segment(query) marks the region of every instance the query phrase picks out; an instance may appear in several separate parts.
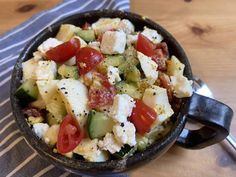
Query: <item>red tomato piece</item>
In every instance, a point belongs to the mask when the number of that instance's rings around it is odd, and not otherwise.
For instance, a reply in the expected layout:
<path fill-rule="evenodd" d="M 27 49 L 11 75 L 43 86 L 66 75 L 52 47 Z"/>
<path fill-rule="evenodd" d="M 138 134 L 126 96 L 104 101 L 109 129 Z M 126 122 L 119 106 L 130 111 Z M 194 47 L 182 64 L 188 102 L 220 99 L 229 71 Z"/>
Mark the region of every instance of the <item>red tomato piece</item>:
<path fill-rule="evenodd" d="M 110 85 L 106 77 L 99 73 L 95 73 L 94 80 L 98 81 L 100 84 L 100 86 L 94 85 L 91 86 L 89 90 L 89 100 L 88 104 L 89 108 L 93 109 L 96 108 L 100 108 L 107 105 L 112 105 L 114 98 L 114 97 L 116 94 L 116 90 L 114 86 Z"/>
<path fill-rule="evenodd" d="M 155 55 L 155 50 L 154 52 L 155 46 L 147 37 L 146 37 L 140 33 L 138 35 L 137 45 L 136 46 L 137 51 L 138 51 L 149 57 L 153 57 L 151 56 Z"/>
<path fill-rule="evenodd" d="M 72 57 L 75 56 L 76 52 L 80 49 L 80 40 L 75 38 L 74 38 L 69 41 L 59 45 L 53 48 L 52 48 L 46 52 L 46 57 L 51 60 L 54 60 L 56 62 L 64 62 L 68 60 Z"/>
<path fill-rule="evenodd" d="M 136 49 L 140 52 L 147 56 L 152 58 L 152 60 L 156 62 L 158 65 L 158 70 L 165 71 L 166 69 L 166 61 L 169 56 L 168 48 L 166 43 L 164 42 L 156 44 L 155 44 L 146 37 L 140 33 L 139 32 L 137 43 Z"/>
<path fill-rule="evenodd" d="M 158 70 L 163 71 L 167 70 L 166 69 L 166 61 L 169 56 L 168 47 L 166 43 L 164 42 L 163 42 L 156 44 L 155 53 L 155 54 L 156 55 L 152 56 L 152 60 L 156 62 L 158 65 Z"/>
<path fill-rule="evenodd" d="M 135 105 L 136 105 L 133 109 L 132 114 L 129 119 L 134 125 L 138 133 L 142 135 L 150 131 L 151 125 L 153 124 L 157 117 L 157 113 L 151 108 L 145 104 L 142 100 L 134 100 L 136 101 Z"/>
<path fill-rule="evenodd" d="M 86 74 L 87 73 L 97 66 L 104 58 L 102 54 L 97 50 L 89 47 L 84 47 L 79 50 L 76 55 L 77 65 L 79 69 L 79 74 L 82 75 Z"/>
<path fill-rule="evenodd" d="M 84 136 L 85 135 L 83 131 L 80 130 L 80 127 L 77 121 L 72 115 L 68 114 L 63 120 L 60 125 L 58 136 L 57 147 L 59 153 L 66 153 L 71 151 L 80 143 Z"/>
<path fill-rule="evenodd" d="M 82 27 L 83 30 L 88 30 L 91 25 L 92 24 L 90 24 L 87 22 L 86 21 Z"/>
<path fill-rule="evenodd" d="M 162 73 L 160 76 L 160 86 L 167 89 L 167 93 L 169 101 L 170 102 L 172 102 L 173 98 L 173 86 L 172 86 L 169 78 L 166 74 Z"/>

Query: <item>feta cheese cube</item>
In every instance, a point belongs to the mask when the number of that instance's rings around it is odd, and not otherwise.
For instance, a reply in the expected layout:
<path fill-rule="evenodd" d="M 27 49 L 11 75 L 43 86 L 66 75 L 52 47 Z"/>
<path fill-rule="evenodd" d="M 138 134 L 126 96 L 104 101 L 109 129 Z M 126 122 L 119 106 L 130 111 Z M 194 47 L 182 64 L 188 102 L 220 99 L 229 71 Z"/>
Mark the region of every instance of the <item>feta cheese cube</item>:
<path fill-rule="evenodd" d="M 171 82 L 174 88 L 174 95 L 178 98 L 190 97 L 192 95 L 193 91 L 192 84 L 193 82 L 190 80 L 189 80 L 184 76 L 180 74 L 179 74 L 175 76 L 171 76 L 170 79 L 171 77 Z"/>
<path fill-rule="evenodd" d="M 33 80 L 37 79 L 36 72 L 36 70 L 38 66 L 38 62 L 34 60 L 34 58 L 31 59 L 26 61 L 22 63 L 23 77 L 23 79 L 21 80 L 25 81 L 29 79 L 35 79 Z"/>
<path fill-rule="evenodd" d="M 107 133 L 103 139 L 104 140 L 100 140 L 98 143 L 98 146 L 103 150 L 109 151 L 112 154 L 116 153 L 114 152 L 118 152 L 122 149 L 121 148 L 123 145 L 116 140 L 113 134 L 109 133 Z"/>
<path fill-rule="evenodd" d="M 108 66 L 107 74 L 108 80 L 111 85 L 113 85 L 117 82 L 121 81 L 121 79 L 119 73 L 119 69 L 115 67 L 111 66 Z"/>
<path fill-rule="evenodd" d="M 145 27 L 144 28 L 144 29 L 142 33 L 140 34 L 142 34 L 154 43 L 156 44 L 161 42 L 163 39 L 163 37 L 155 30 Z"/>
<path fill-rule="evenodd" d="M 105 32 L 112 29 L 117 29 L 118 26 L 120 22 L 120 18 L 99 18 L 99 20 L 97 22 L 93 23 L 91 27 L 92 27 L 92 28 L 95 32 L 97 35 Z"/>
<path fill-rule="evenodd" d="M 58 40 L 55 38 L 49 38 L 40 45 L 39 44 L 38 51 L 40 51 L 43 55 L 47 54 L 45 53 L 52 48 L 53 48 L 63 43 L 63 42 Z"/>
<path fill-rule="evenodd" d="M 123 21 L 122 19 L 118 25 L 118 29 L 121 30 L 123 30 L 126 34 L 130 34 L 134 32 L 135 28 L 133 24 L 127 19 L 123 19 Z"/>
<path fill-rule="evenodd" d="M 43 60 L 45 61 L 40 61 L 39 60 L 38 65 L 36 69 L 36 76 L 37 80 L 52 80 L 56 78 L 57 72 L 57 66 L 55 62 L 50 60 Z"/>
<path fill-rule="evenodd" d="M 185 65 L 180 62 L 175 56 L 172 56 L 170 60 L 167 60 L 167 74 L 170 76 L 179 75 L 177 74 L 183 75 L 183 70 L 184 72 Z"/>
<path fill-rule="evenodd" d="M 138 34 L 134 35 L 128 34 L 127 37 L 126 41 L 127 45 L 131 45 L 136 43 L 138 38 Z"/>
<path fill-rule="evenodd" d="M 153 84 L 156 80 L 158 77 L 158 73 L 157 68 L 158 66 L 156 62 L 155 62 L 149 57 L 145 55 L 140 52 L 137 52 L 139 61 L 140 61 L 141 67 L 146 77 L 150 84 Z"/>
<path fill-rule="evenodd" d="M 79 145 L 72 151 L 75 153 L 81 155 L 87 160 L 93 162 L 98 162 L 105 161 L 108 159 L 100 158 L 99 158 L 102 152 L 101 151 L 100 149 L 99 151 L 98 144 L 98 139 L 94 139 L 92 140 L 88 138 L 84 139 L 79 143 Z"/>
<path fill-rule="evenodd" d="M 124 53 L 126 44 L 126 36 L 124 32 L 122 31 L 108 31 L 103 34 L 103 35 L 101 43 L 101 52 L 105 54 L 120 54 Z"/>
<path fill-rule="evenodd" d="M 134 125 L 133 124 L 133 123 L 126 121 L 128 122 L 126 122 L 119 124 L 119 123 L 113 126 L 113 132 L 115 137 L 117 141 L 123 144 L 127 144 L 131 146 L 137 145 L 136 144 L 136 137 L 135 132 L 136 130 Z"/>
<path fill-rule="evenodd" d="M 65 104 L 67 112 L 74 115 L 81 126 L 83 126 L 86 122 L 86 116 L 88 113 L 88 109 L 87 105 L 88 99 L 88 91 L 86 86 L 79 81 L 78 80 L 70 79 L 62 79 L 57 83 L 57 87 L 61 96 L 61 97 Z"/>
<path fill-rule="evenodd" d="M 41 52 L 37 51 L 33 53 L 34 58 L 33 56 L 33 58 L 36 62 L 43 59 L 43 56 Z"/>
<path fill-rule="evenodd" d="M 33 131 L 40 139 L 43 138 L 44 134 L 46 133 L 49 128 L 48 124 L 44 123 L 37 123 L 35 124 L 34 124 L 32 129 Z"/>
<path fill-rule="evenodd" d="M 166 89 L 160 87 L 155 85 L 150 86 L 152 87 L 146 89 L 144 93 L 143 98 L 144 103 L 155 110 L 158 116 L 158 117 L 157 121 L 161 123 L 169 118 L 174 112 L 172 109 L 170 104 L 169 103 Z M 154 124 L 156 125 L 155 122 Z"/>
<path fill-rule="evenodd" d="M 127 117 L 131 116 L 132 111 L 135 106 L 135 102 L 133 98 L 126 94 L 117 94 L 114 98 L 113 104 L 110 111 L 110 116 L 117 122 L 121 122 L 119 123 L 125 122 L 127 121 Z"/>

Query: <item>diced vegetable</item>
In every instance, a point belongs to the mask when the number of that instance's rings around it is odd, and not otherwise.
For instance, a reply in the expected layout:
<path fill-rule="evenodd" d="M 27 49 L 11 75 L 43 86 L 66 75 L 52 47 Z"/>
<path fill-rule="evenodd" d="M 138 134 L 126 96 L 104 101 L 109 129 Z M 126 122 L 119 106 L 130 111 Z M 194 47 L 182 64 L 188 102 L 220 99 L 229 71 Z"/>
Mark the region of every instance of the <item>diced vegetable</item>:
<path fill-rule="evenodd" d="M 46 105 L 40 94 L 38 94 L 38 96 L 37 100 L 30 103 L 30 106 L 41 109 L 45 109 L 46 107 Z"/>
<path fill-rule="evenodd" d="M 80 40 L 76 38 L 72 38 L 70 41 L 66 42 L 55 47 L 51 49 L 46 52 L 46 55 L 48 59 L 53 60 L 56 62 L 64 62 L 68 60 L 74 56 L 75 56 L 76 52 L 80 49 Z"/>
<path fill-rule="evenodd" d="M 92 139 L 97 138 L 101 138 L 107 134 L 105 133 L 112 132 L 113 125 L 115 124 L 113 120 L 105 115 L 104 113 L 100 112 L 98 112 L 93 110 L 89 112 L 88 119 L 88 129 L 89 137 Z"/>
<path fill-rule="evenodd" d="M 59 31 L 56 36 L 57 39 L 64 42 L 68 41 L 73 37 L 75 32 L 78 31 L 78 27 L 75 26 L 70 24 L 62 24 L 60 27 Z"/>
<path fill-rule="evenodd" d="M 143 96 L 142 95 L 135 84 L 132 83 L 128 83 L 124 81 L 122 81 L 120 82 L 115 85 L 117 90 L 117 93 L 122 94 L 127 94 L 132 97 L 135 98 L 139 99 Z"/>
<path fill-rule="evenodd" d="M 88 100 L 88 90 L 85 85 L 80 82 L 79 80 L 69 79 L 61 79 L 57 84 L 57 88 L 62 99 L 66 107 L 67 112 L 75 116 L 80 125 L 83 126 L 86 122 L 86 116 L 88 112 L 87 104 Z"/>
<path fill-rule="evenodd" d="M 136 82 L 140 81 L 141 77 L 141 73 L 140 72 L 137 68 L 137 67 L 133 65 L 129 65 L 129 67 L 125 69 L 124 74 L 124 76 L 127 81 Z"/>
<path fill-rule="evenodd" d="M 95 49 L 87 47 L 84 47 L 83 49 L 82 47 L 76 55 L 77 65 L 79 69 L 79 74 L 82 75 L 86 74 L 87 73 L 97 66 L 104 58 L 102 54 L 98 51 Z"/>
<path fill-rule="evenodd" d="M 36 100 L 38 96 L 38 89 L 36 84 L 34 80 L 26 80 L 17 90 L 15 94 L 15 96 L 21 101 L 19 102 L 23 104 L 24 105 L 25 105 L 31 102 Z"/>
<path fill-rule="evenodd" d="M 151 127 L 152 123 L 153 124 L 157 117 L 157 115 L 155 111 L 144 103 L 144 102 L 140 100 L 136 100 L 135 107 L 134 106 L 132 114 L 129 120 L 133 123 L 138 133 L 142 135 L 150 131 Z"/>
<path fill-rule="evenodd" d="M 126 144 L 121 148 L 122 149 L 118 152 L 114 153 L 114 156 L 121 159 L 124 158 L 126 158 L 133 155 L 133 154 L 137 149 L 137 147 L 132 147 Z"/>
<path fill-rule="evenodd" d="M 75 34 L 77 35 L 87 42 L 95 41 L 96 39 L 95 35 L 94 30 L 80 30 Z"/>
<path fill-rule="evenodd" d="M 81 130 L 79 125 L 75 118 L 71 115 L 70 114 L 65 117 L 60 125 L 60 127 L 58 137 L 57 146 L 58 152 L 63 153 L 67 153 L 73 150 L 80 142 L 83 138 L 84 137 L 84 133 L 83 130 Z"/>
<path fill-rule="evenodd" d="M 30 116 L 30 118 L 29 116 L 27 120 L 28 122 L 28 123 L 32 125 L 36 123 L 40 123 L 44 121 L 43 117 L 41 116 L 36 117 Z"/>
<path fill-rule="evenodd" d="M 61 123 L 60 122 L 60 120 L 56 119 L 56 118 L 53 114 L 49 112 L 50 113 L 47 113 L 46 117 L 47 123 L 51 126 L 57 124 Z"/>
<path fill-rule="evenodd" d="M 106 56 L 104 60 L 100 63 L 97 66 L 98 71 L 104 74 L 108 73 L 107 72 L 107 70 L 108 66 L 112 66 L 117 67 L 121 65 L 121 64 L 125 62 L 125 60 L 124 56 L 120 55 L 111 55 L 113 56 L 107 55 L 109 56 Z"/>
<path fill-rule="evenodd" d="M 60 77 L 64 79 L 67 78 L 78 79 L 78 67 L 76 66 L 69 66 L 62 64 L 64 65 L 61 65 L 58 69 L 58 73 L 62 76 Z"/>
<path fill-rule="evenodd" d="M 138 135 L 137 138 L 137 150 L 140 151 L 144 151 L 148 146 L 148 138 L 145 136 Z"/>

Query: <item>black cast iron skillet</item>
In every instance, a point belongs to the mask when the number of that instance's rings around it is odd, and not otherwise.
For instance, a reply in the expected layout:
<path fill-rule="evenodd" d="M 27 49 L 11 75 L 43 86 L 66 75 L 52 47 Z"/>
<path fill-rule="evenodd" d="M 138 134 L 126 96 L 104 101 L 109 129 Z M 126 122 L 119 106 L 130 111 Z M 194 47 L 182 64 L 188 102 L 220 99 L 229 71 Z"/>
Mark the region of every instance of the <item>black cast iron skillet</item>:
<path fill-rule="evenodd" d="M 53 153 L 51 148 L 50 148 L 42 141 L 37 138 L 31 130 L 22 114 L 19 102 L 14 95 L 15 91 L 19 87 L 22 76 L 22 62 L 31 58 L 34 51 L 36 51 L 38 46 L 49 37 L 54 37 L 58 31 L 61 24 L 69 23 L 78 26 L 80 26 L 86 22 L 92 23 L 103 17 L 116 17 L 129 19 L 134 24 L 137 31 L 142 30 L 144 26 L 155 29 L 162 35 L 169 48 L 170 55 L 175 55 L 181 62 L 185 64 L 185 69 L 184 74 L 188 79 L 192 79 L 192 71 L 187 56 L 182 48 L 172 35 L 156 23 L 139 15 L 132 13 L 119 11 L 105 10 L 100 11 L 92 11 L 74 15 L 61 20 L 44 30 L 26 45 L 15 65 L 12 75 L 11 86 L 11 103 L 14 116 L 19 127 L 25 138 L 34 149 L 45 159 L 60 168 L 79 174 L 87 175 L 110 174 L 128 170 L 136 165 L 140 165 L 158 157 L 165 152 L 175 143 L 186 148 L 195 149 L 199 149 L 220 142 L 228 135 L 233 112 L 231 108 L 224 104 L 212 99 L 194 93 L 192 97 L 184 99 L 179 113 L 177 113 L 174 125 L 171 130 L 166 136 L 149 147 L 143 152 L 139 152 L 128 158 L 123 160 L 110 160 L 106 162 L 87 162 L 83 160 L 74 159 L 67 158 L 62 155 Z M 188 119 L 192 119 L 203 124 L 204 126 L 197 130 L 189 130 L 184 128 L 185 124 Z"/>

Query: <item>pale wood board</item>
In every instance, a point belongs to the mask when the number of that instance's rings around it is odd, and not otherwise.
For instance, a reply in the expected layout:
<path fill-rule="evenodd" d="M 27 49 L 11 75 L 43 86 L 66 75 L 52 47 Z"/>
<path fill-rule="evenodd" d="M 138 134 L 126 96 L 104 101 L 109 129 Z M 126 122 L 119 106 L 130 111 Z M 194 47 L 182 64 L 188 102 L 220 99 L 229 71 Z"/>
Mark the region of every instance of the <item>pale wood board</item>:
<path fill-rule="evenodd" d="M 236 19 L 236 1 L 234 0 L 180 0 L 131 0 L 131 11 L 144 15 L 155 21 L 164 27 L 176 37 L 185 50 L 192 65 L 193 73 L 207 82 L 214 94 L 215 98 L 229 105 L 236 113 Z M 146 165 L 134 170 L 130 172 L 131 176 L 140 177 L 151 176 L 170 177 L 197 177 L 201 176 L 214 177 L 233 177 L 236 173 L 236 152 L 231 149 L 225 140 L 224 142 L 201 150 L 189 150 L 183 149 L 177 146 L 172 147 L 165 155 L 158 159 L 154 160 Z M 56 0 L 52 0 L 48 1 L 44 0 L 0 0 L 0 33 L 3 33 L 28 19 L 33 15 L 41 11 L 52 7 L 62 1 Z M 23 12 L 19 12 L 19 7 L 31 4 L 36 6 L 28 6 L 29 11 Z M 236 121 L 234 118 L 231 129 L 232 133 L 236 136 Z"/>

